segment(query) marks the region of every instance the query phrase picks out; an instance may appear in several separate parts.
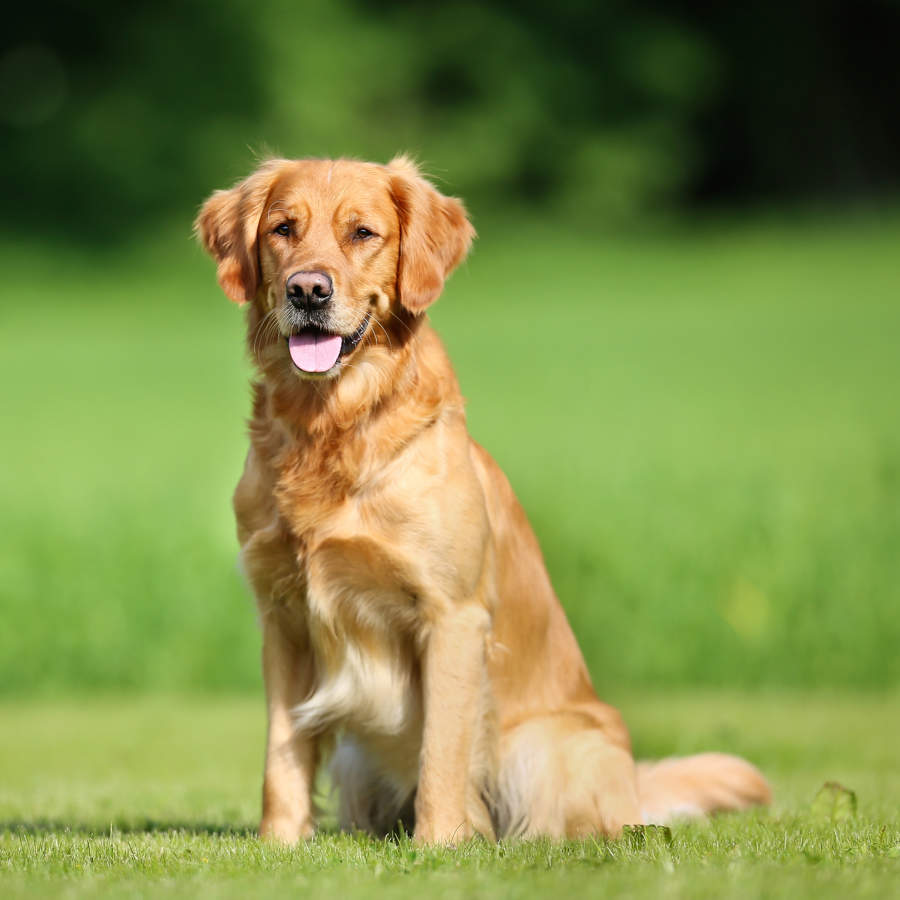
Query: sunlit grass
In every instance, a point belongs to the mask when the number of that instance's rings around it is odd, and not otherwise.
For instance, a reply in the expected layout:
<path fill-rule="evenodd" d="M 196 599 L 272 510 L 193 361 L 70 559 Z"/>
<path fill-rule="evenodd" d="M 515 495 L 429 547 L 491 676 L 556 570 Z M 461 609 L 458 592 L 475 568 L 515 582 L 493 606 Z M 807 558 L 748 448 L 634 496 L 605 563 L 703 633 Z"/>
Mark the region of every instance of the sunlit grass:
<path fill-rule="evenodd" d="M 165 697 L 7 703 L 0 707 L 5 736 L 0 751 L 0 896 L 80 896 L 108 892 L 122 896 L 245 896 L 298 891 L 315 896 L 390 897 L 417 891 L 435 897 L 493 896 L 538 897 L 562 891 L 588 895 L 648 897 L 889 897 L 900 863 L 900 776 L 894 751 L 898 741 L 897 695 L 689 693 L 621 697 L 641 756 L 716 748 L 748 753 L 772 778 L 776 800 L 772 810 L 720 817 L 714 821 L 626 835 L 623 841 L 470 843 L 454 849 L 418 849 L 406 839 L 380 841 L 326 830 L 309 843 L 291 850 L 260 843 L 255 836 L 263 734 L 261 699 Z M 856 791 L 860 803 L 856 815 L 833 822 L 811 804 L 821 783 L 834 778 Z"/>

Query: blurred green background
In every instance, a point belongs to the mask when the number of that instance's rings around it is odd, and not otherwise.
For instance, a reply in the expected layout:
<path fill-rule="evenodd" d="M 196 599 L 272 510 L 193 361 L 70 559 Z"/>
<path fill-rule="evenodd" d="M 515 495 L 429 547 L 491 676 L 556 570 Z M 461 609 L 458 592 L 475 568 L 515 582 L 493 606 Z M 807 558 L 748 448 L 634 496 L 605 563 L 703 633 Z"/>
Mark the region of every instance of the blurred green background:
<path fill-rule="evenodd" d="M 2 165 L 0 392 L 0 693 L 10 696 L 95 690 L 255 689 L 259 638 L 252 603 L 238 573 L 229 497 L 242 467 L 249 404 L 240 312 L 217 291 L 212 264 L 191 241 L 190 222 L 203 197 L 249 172 L 259 155 L 349 155 L 382 160 L 409 150 L 446 191 L 465 197 L 481 239 L 433 312 L 469 399 L 470 429 L 506 469 L 538 532 L 553 579 L 602 693 L 669 685 L 889 687 L 900 683 L 900 117 L 896 116 L 898 5 L 891 2 L 714 5 L 658 2 L 446 3 L 433 7 L 398 1 L 138 2 L 36 5 L 9 12 L 0 57 L 0 161 Z"/>

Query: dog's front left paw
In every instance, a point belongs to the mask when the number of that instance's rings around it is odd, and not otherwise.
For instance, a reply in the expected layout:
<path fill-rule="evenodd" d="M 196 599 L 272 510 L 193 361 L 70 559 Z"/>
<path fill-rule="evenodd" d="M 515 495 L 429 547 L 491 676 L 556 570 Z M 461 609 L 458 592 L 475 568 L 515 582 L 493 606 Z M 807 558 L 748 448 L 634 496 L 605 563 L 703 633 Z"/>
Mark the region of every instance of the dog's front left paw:
<path fill-rule="evenodd" d="M 262 839 L 287 845 L 291 845 L 312 837 L 315 831 L 315 825 L 310 820 L 298 820 L 283 816 L 277 816 L 262 819 L 259 829 L 259 835 Z"/>

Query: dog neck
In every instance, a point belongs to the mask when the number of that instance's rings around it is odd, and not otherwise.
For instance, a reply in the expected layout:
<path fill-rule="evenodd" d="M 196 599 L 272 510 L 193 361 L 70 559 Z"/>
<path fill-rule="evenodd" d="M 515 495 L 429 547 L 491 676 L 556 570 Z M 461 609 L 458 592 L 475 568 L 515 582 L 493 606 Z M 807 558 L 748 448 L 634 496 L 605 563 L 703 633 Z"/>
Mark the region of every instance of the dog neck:
<path fill-rule="evenodd" d="M 321 486 L 325 481 L 341 492 L 360 489 L 373 472 L 382 471 L 388 462 L 413 442 L 418 434 L 445 416 L 458 416 L 464 421 L 463 402 L 446 353 L 423 315 L 361 348 L 335 378 L 317 380 L 301 379 L 273 345 L 256 354 L 256 362 L 262 378 L 254 384 L 254 406 L 249 429 L 255 449 L 276 470 L 304 471 Z"/>

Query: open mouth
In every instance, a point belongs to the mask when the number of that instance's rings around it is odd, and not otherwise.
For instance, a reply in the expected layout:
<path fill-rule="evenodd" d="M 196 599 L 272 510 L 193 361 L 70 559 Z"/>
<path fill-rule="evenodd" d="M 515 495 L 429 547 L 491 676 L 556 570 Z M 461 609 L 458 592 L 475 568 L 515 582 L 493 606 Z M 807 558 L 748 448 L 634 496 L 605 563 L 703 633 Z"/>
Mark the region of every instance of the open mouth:
<path fill-rule="evenodd" d="M 295 367 L 304 373 L 323 374 L 333 369 L 341 358 L 351 352 L 361 341 L 368 327 L 370 316 L 368 312 L 358 328 L 350 335 L 334 334 L 313 326 L 304 327 L 287 339 L 290 356 Z"/>

